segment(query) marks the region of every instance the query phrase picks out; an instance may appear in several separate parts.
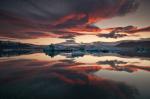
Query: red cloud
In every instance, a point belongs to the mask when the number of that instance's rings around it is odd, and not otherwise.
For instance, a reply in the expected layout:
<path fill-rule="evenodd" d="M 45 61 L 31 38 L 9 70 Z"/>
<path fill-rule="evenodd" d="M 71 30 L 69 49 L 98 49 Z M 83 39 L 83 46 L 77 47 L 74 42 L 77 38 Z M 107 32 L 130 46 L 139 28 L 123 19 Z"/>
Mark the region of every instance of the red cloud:
<path fill-rule="evenodd" d="M 72 0 L 66 1 L 68 0 L 61 0 L 53 1 L 55 0 L 43 1 L 35 1 L 31 0 L 23 1 L 14 0 L 13 2 L 9 0 L 5 0 L 0 3 L 0 32 L 0 36 L 22 38 L 31 38 L 44 37 L 53 35 L 55 34 L 46 34 L 44 33 L 59 29 L 63 30 L 79 32 L 99 32 L 102 30 L 97 27 L 93 27 L 92 24 L 98 21 L 116 16 L 124 15 L 131 12 L 135 11 L 137 8 L 139 3 L 135 0 L 79 0 L 81 1 Z M 31 34 L 26 34 L 26 32 L 30 33 L 35 32 L 37 32 L 37 36 Z M 41 33 L 39 36 L 37 31 L 42 31 L 43 35 Z M 21 34 L 23 36 L 17 36 Z M 13 33 L 15 34 L 10 34 Z"/>

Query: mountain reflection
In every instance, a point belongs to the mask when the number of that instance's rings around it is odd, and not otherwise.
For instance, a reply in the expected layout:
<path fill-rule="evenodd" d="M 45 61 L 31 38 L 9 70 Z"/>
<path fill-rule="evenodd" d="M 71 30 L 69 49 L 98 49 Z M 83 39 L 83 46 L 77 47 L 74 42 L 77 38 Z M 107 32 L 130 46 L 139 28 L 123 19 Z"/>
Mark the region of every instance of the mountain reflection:
<path fill-rule="evenodd" d="M 65 54 L 56 55 L 55 57 L 51 57 L 47 56 L 43 53 L 35 53 L 37 54 L 24 55 L 6 58 L 7 57 L 0 58 L 0 95 L 1 93 L 0 99 L 42 99 L 40 98 L 47 99 L 82 99 L 100 99 L 98 98 L 107 99 L 137 99 L 138 96 L 141 99 L 146 99 L 140 95 L 144 93 L 140 90 L 149 90 L 147 89 L 142 89 L 137 85 L 132 84 L 133 82 L 136 84 L 140 79 L 133 80 L 132 83 L 127 83 L 131 81 L 122 81 L 118 78 L 114 75 L 114 72 L 118 72 L 124 74 L 121 71 L 132 75 L 119 76 L 123 78 L 135 76 L 142 72 L 146 73 L 150 71 L 149 62 L 150 64 L 149 58 L 132 57 L 128 57 L 113 55 L 105 55 L 99 56 L 89 55 L 85 55 L 81 57 L 69 57 L 68 58 L 69 54 Z M 114 77 L 109 78 L 103 75 L 109 75 L 109 74 L 115 76 Z M 142 85 L 148 86 L 144 80 L 150 80 L 144 79 Z M 137 73 L 136 75 L 133 72 Z M 117 78 L 115 81 L 114 78 Z M 150 95 L 146 94 L 145 96 Z"/>
<path fill-rule="evenodd" d="M 36 99 L 34 98 L 39 99 L 43 98 L 46 99 L 50 98 L 57 99 L 77 99 L 82 98 L 82 99 L 86 98 L 91 99 L 101 98 L 108 99 L 134 99 L 137 94 L 138 96 L 138 90 L 135 88 L 124 83 L 114 81 L 99 77 L 93 75 L 89 73 L 79 71 L 75 69 L 63 68 L 55 68 L 51 67 L 43 68 L 37 67 L 39 68 L 29 68 L 25 70 L 25 68 L 22 68 L 27 66 L 27 64 L 24 64 L 20 65 L 21 67 L 15 65 L 9 67 L 13 68 L 7 72 L 5 71 L 7 67 L 1 67 L 1 73 L 4 76 L 0 76 L 1 85 L 0 83 L 1 88 L 0 90 L 1 96 L 0 98 L 3 99 L 7 98 L 12 97 L 11 99 Z M 24 59 L 25 63 L 28 61 Z M 44 63 L 40 64 L 41 65 Z"/>

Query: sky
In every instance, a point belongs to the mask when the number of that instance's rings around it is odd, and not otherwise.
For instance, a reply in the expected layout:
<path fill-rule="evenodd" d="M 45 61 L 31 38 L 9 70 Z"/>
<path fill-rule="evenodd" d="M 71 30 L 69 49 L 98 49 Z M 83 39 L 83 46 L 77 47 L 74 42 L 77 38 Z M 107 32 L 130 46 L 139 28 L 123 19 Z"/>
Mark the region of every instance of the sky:
<path fill-rule="evenodd" d="M 150 38 L 150 15 L 149 11 L 150 7 L 150 0 L 1 0 L 0 3 L 0 40 L 7 40 L 40 45 L 47 45 L 52 43 L 54 44 L 64 42 L 69 39 L 73 40 L 78 43 L 104 42 L 112 42 L 128 40 L 141 40 Z"/>

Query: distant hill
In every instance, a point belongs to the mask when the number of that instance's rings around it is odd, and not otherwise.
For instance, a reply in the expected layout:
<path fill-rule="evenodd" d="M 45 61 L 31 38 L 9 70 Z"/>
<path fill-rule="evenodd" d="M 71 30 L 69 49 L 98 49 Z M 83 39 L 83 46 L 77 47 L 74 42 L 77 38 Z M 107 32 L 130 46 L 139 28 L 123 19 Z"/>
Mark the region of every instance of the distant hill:
<path fill-rule="evenodd" d="M 140 47 L 146 47 L 150 48 L 150 41 L 125 41 L 127 42 L 122 42 L 116 45 L 116 47 L 133 47 L 131 48 Z"/>
<path fill-rule="evenodd" d="M 121 49 L 119 53 L 120 55 L 131 56 L 137 56 L 146 57 L 150 57 L 150 41 L 144 41 L 140 40 L 142 41 L 128 41 L 122 42 L 119 44 L 115 46 Z"/>
<path fill-rule="evenodd" d="M 25 43 L 16 42 L 8 41 L 0 41 L 0 57 L 7 56 L 14 56 L 23 54 L 27 54 L 41 52 L 45 46 L 40 45 L 36 45 Z"/>
<path fill-rule="evenodd" d="M 25 43 L 16 42 L 8 41 L 0 41 L 0 48 L 3 49 L 28 49 L 39 48 L 39 49 L 44 47 L 45 46 L 39 45 L 37 45 Z"/>

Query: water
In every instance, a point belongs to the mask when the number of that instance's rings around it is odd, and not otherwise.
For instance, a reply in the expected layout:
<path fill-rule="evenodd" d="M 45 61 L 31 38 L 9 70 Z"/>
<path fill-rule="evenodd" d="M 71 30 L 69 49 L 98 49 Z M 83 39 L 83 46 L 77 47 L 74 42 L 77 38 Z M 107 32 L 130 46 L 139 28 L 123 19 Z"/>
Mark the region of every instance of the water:
<path fill-rule="evenodd" d="M 34 54 L 6 57 L 0 57 L 0 99 L 150 99 L 150 86 L 149 88 L 150 80 L 150 58 L 140 57 L 131 57 L 123 56 L 115 54 L 88 54 L 83 56 L 77 57 L 73 57 L 68 53 L 62 53 L 53 57 L 51 57 L 43 53 L 34 53 Z"/>

